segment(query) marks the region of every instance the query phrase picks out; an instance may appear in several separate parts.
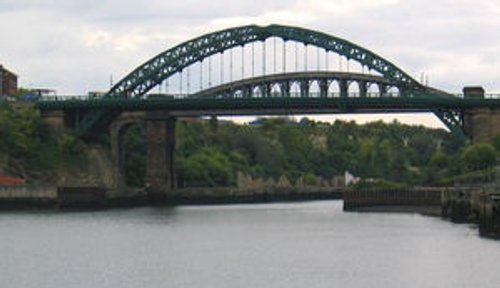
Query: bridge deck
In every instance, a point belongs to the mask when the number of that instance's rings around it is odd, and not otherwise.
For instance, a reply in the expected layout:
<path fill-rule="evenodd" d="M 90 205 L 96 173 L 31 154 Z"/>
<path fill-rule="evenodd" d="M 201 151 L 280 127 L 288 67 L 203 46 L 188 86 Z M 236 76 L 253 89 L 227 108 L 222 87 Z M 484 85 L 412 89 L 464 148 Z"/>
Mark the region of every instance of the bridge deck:
<path fill-rule="evenodd" d="M 40 101 L 35 104 L 40 110 L 81 110 L 106 109 L 127 111 L 148 110 L 165 110 L 174 111 L 179 115 L 213 114 L 230 115 L 287 114 L 301 113 L 314 114 L 337 113 L 376 113 L 399 112 L 426 112 L 442 109 L 466 109 L 486 107 L 500 107 L 500 99 L 467 99 L 455 97 L 439 98 L 421 96 L 410 98 L 401 97 L 389 98 L 353 98 L 349 97 L 343 98 L 338 97 L 332 98 L 237 98 L 226 99 L 222 98 L 218 99 L 210 98 L 206 99 L 194 98 L 173 99 L 169 98 L 139 99 L 122 99 L 110 98 L 79 100 Z"/>

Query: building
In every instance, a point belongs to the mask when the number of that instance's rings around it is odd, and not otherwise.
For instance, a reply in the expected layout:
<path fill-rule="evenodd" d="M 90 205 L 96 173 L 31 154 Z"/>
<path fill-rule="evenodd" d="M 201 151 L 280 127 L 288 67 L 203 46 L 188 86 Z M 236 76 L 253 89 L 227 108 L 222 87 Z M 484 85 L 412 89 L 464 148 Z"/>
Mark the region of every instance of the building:
<path fill-rule="evenodd" d="M 0 96 L 14 96 L 17 92 L 17 75 L 4 68 L 1 64 L 0 67 Z"/>

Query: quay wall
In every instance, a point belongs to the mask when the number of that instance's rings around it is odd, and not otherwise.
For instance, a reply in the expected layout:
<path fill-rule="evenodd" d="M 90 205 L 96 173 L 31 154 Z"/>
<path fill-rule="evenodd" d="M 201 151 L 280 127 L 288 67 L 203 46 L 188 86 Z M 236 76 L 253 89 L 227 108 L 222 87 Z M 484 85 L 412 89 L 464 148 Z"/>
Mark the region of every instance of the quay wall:
<path fill-rule="evenodd" d="M 51 207 L 57 205 L 57 187 L 53 186 L 40 186 L 22 185 L 17 186 L 0 186 L 0 208 L 8 208 L 39 207 Z"/>
<path fill-rule="evenodd" d="M 397 206 L 440 206 L 442 201 L 441 197 L 443 190 L 442 188 L 423 188 L 401 189 L 392 189 L 372 188 L 374 189 L 349 190 L 344 193 L 344 211 L 355 211 L 362 208 L 372 207 Z"/>

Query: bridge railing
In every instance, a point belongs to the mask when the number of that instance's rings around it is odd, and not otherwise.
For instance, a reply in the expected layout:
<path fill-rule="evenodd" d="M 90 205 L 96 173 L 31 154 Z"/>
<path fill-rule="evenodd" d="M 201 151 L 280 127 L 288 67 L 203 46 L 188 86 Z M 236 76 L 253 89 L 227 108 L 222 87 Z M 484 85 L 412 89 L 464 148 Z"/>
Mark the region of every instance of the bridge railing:
<path fill-rule="evenodd" d="M 42 102 L 53 102 L 76 101 L 87 101 L 103 99 L 101 96 L 85 95 L 53 95 L 49 96 L 43 96 L 33 101 Z M 147 94 L 145 98 L 147 100 L 164 100 L 173 99 L 171 100 L 189 98 L 194 99 L 199 98 L 189 94 L 173 93 L 171 94 Z M 400 97 L 400 93 L 389 93 L 381 94 L 377 92 L 367 92 L 365 96 L 367 98 L 395 98 Z M 274 91 L 267 95 L 263 94 L 259 91 L 254 91 L 251 97 L 254 98 L 280 98 L 284 96 L 280 91 Z M 245 97 L 241 94 L 236 93 L 229 96 L 227 95 L 199 96 L 202 98 L 229 99 L 234 98 L 243 98 Z M 486 93 L 483 99 L 500 100 L 500 93 Z M 304 96 L 310 98 L 318 98 L 323 97 L 321 93 L 317 91 L 313 92 L 310 92 Z M 328 92 L 326 97 L 331 98 L 341 98 L 341 93 L 337 91 L 333 92 Z M 303 93 L 294 91 L 287 97 L 294 98 L 300 98 L 304 97 Z M 357 92 L 349 92 L 346 97 L 353 98 L 361 98 L 361 93 Z M 464 94 L 460 93 L 452 94 L 459 98 L 464 98 Z"/>
<path fill-rule="evenodd" d="M 35 101 L 40 102 L 53 102 L 76 101 L 87 101 L 103 99 L 99 96 L 85 95 L 56 95 L 52 96 L 42 96 Z M 145 99 L 150 100 L 161 100 L 190 98 L 188 94 L 182 94 L 178 93 L 176 94 L 150 94 L 146 95 Z M 401 96 L 397 93 L 389 93 L 381 94 L 377 92 L 368 92 L 365 97 L 370 98 L 376 98 L 380 97 L 391 98 L 395 98 Z M 252 98 L 269 98 L 267 97 L 278 98 L 283 97 L 282 92 L 272 92 L 267 95 L 265 95 L 259 92 L 252 93 Z M 230 96 L 219 95 L 209 96 L 203 96 L 201 97 L 214 98 L 243 98 L 243 94 L 234 94 Z M 320 92 L 310 92 L 305 96 L 308 98 L 319 98 L 323 96 Z M 326 97 L 331 98 L 341 98 L 341 92 L 328 92 Z M 357 92 L 349 92 L 346 97 L 353 98 L 361 98 L 361 93 Z M 291 92 L 289 96 L 291 98 L 300 98 L 304 96 L 301 92 Z M 500 94 L 496 96 L 500 99 Z M 194 97 L 191 99 L 195 99 L 198 97 Z"/>
<path fill-rule="evenodd" d="M 500 93 L 487 93 L 484 95 L 484 99 L 500 99 Z M 464 98 L 464 94 L 462 93 L 457 93 L 453 94 L 453 95 L 460 98 Z"/>

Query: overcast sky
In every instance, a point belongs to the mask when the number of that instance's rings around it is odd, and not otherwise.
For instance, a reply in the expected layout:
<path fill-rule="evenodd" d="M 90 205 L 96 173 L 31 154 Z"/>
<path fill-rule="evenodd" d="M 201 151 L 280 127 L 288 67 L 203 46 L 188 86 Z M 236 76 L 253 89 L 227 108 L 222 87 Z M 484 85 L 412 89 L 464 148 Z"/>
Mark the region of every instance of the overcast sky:
<path fill-rule="evenodd" d="M 247 24 L 266 24 L 275 23 L 300 26 L 321 31 L 344 38 L 371 50 L 389 60 L 417 79 L 422 72 L 427 73 L 431 86 L 457 93 L 466 85 L 482 85 L 489 92 L 500 92 L 500 0 L 280 0 L 217 0 L 211 1 L 189 0 L 64 0 L 0 0 L 0 63 L 18 74 L 21 86 L 55 88 L 60 93 L 80 94 L 109 88 L 110 75 L 118 80 L 146 60 L 178 43 L 215 30 Z"/>

